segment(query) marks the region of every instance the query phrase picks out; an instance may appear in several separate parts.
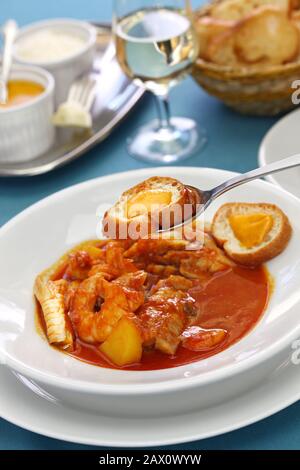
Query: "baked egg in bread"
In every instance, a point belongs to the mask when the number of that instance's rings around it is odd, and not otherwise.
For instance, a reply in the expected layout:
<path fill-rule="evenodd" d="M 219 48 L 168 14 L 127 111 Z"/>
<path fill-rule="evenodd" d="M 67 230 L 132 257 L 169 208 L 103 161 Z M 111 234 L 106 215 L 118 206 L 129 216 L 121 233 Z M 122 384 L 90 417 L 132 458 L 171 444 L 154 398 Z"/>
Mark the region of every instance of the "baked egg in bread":
<path fill-rule="evenodd" d="M 222 206 L 215 214 L 212 224 L 212 234 L 217 242 L 225 251 L 228 256 L 236 262 L 243 265 L 256 266 L 261 264 L 273 258 L 281 253 L 287 245 L 291 237 L 292 229 L 289 221 L 286 215 L 276 205 L 264 203 L 229 203 Z"/>
<path fill-rule="evenodd" d="M 146 180 L 124 192 L 114 206 L 105 213 L 103 220 L 103 231 L 105 236 L 111 238 L 142 238 L 162 227 L 167 229 L 182 222 L 182 218 L 184 206 L 192 207 L 192 192 L 176 179 L 167 177 L 153 177 Z"/>

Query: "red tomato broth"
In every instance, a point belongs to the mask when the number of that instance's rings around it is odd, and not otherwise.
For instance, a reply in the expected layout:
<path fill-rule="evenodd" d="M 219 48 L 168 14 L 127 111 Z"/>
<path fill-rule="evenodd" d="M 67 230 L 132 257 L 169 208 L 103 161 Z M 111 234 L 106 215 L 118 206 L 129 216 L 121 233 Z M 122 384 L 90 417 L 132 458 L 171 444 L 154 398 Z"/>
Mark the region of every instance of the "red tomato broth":
<path fill-rule="evenodd" d="M 196 301 L 197 305 L 201 312 L 200 320 L 197 324 L 205 329 L 220 328 L 228 331 L 224 341 L 212 349 L 203 351 L 192 351 L 180 345 L 174 356 L 169 356 L 156 350 L 144 350 L 141 363 L 129 365 L 121 369 L 135 371 L 165 369 L 184 365 L 207 358 L 223 351 L 241 339 L 251 331 L 260 319 L 267 305 L 272 289 L 272 281 L 267 271 L 263 266 L 253 269 L 241 267 L 235 267 L 224 272 L 214 275 L 210 280 L 203 284 L 199 283 L 188 292 Z M 120 369 L 108 360 L 97 347 L 86 343 L 77 338 L 74 351 L 66 353 L 85 362 L 105 368 Z M 39 318 L 44 319 L 40 308 L 38 308 Z M 39 322 L 45 330 L 43 322 Z"/>

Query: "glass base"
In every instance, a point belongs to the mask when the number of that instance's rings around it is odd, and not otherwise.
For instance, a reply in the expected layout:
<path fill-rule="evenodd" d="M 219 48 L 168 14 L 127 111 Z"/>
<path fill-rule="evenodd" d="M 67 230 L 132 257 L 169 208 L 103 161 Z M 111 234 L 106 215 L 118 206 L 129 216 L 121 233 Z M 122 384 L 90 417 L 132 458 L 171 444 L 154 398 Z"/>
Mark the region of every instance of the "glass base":
<path fill-rule="evenodd" d="M 197 152 L 201 151 L 207 142 L 206 132 L 202 129 L 198 128 L 196 122 L 187 118 L 172 118 L 170 128 L 159 128 L 159 121 L 157 120 L 139 129 L 133 137 L 128 140 L 128 151 L 130 155 L 136 159 L 149 163 L 164 164 L 171 164 L 185 159 L 190 157 Z"/>

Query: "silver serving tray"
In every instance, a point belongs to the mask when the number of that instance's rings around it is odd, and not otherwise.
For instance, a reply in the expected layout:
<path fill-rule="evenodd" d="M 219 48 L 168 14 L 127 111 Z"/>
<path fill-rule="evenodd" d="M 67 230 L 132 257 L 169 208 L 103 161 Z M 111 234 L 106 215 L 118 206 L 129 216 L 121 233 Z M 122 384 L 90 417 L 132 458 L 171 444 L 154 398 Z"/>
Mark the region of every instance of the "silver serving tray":
<path fill-rule="evenodd" d="M 97 96 L 92 110 L 93 120 L 93 128 L 89 131 L 83 131 L 67 129 L 58 129 L 55 145 L 47 152 L 28 162 L 8 163 L 0 162 L 0 176 L 31 176 L 45 173 L 70 162 L 78 158 L 100 142 L 104 140 L 125 117 L 143 95 L 144 91 L 133 84 L 122 72 L 117 62 L 113 46 L 110 25 L 97 23 L 98 35 L 98 45 L 93 69 L 91 75 L 97 80 L 98 86 Z"/>

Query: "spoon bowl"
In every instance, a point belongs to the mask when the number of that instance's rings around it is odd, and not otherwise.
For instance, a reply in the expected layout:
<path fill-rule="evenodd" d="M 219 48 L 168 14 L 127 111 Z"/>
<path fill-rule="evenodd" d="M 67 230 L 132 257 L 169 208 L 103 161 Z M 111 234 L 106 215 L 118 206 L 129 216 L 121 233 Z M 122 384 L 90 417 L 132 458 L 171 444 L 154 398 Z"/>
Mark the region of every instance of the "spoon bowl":
<path fill-rule="evenodd" d="M 193 207 L 192 215 L 189 216 L 183 219 L 181 223 L 172 226 L 167 228 L 159 228 L 158 234 L 179 228 L 183 225 L 196 219 L 206 210 L 215 199 L 234 188 L 254 180 L 265 176 L 274 173 L 300 166 L 300 154 L 297 154 L 276 162 L 234 177 L 218 186 L 209 190 L 202 190 L 196 187 L 187 185 L 185 187 L 192 193 Z"/>

